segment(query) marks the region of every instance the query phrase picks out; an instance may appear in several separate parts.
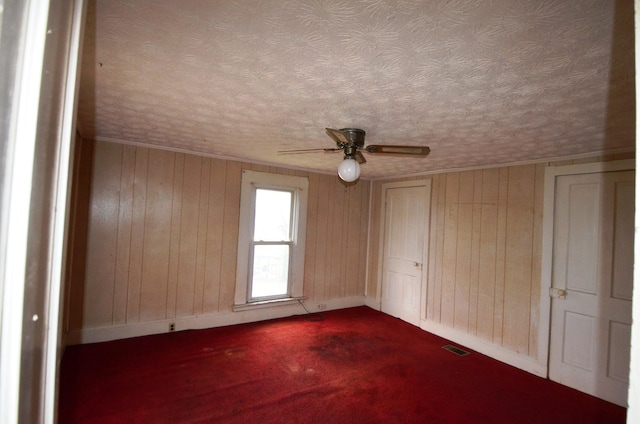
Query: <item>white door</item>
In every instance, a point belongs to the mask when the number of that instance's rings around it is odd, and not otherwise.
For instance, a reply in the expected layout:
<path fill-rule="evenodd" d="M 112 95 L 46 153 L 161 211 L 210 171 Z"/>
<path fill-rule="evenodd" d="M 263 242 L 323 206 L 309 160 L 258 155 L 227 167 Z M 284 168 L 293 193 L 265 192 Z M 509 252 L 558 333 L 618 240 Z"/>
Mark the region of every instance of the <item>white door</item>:
<path fill-rule="evenodd" d="M 622 406 L 626 406 L 630 355 L 631 309 L 633 279 L 634 237 L 634 171 L 620 171 L 604 173 L 558 176 L 556 180 L 556 193 L 554 223 L 554 247 L 552 267 L 550 356 L 549 363 L 549 377 L 555 381 Z"/>
<path fill-rule="evenodd" d="M 429 211 L 430 186 L 423 180 L 420 185 L 408 186 L 398 186 L 393 184 L 383 185 L 383 193 L 385 204 L 381 311 L 418 326 L 420 322 L 421 307 L 424 303 L 422 298 L 423 288 L 423 266 Z"/>

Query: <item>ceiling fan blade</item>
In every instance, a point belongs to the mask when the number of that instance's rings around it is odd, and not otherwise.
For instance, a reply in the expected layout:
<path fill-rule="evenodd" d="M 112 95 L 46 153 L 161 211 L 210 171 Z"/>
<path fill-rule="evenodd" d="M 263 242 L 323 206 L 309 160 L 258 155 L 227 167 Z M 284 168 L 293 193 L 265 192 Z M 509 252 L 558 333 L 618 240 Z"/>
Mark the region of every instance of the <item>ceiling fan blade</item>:
<path fill-rule="evenodd" d="M 385 145 L 368 145 L 365 149 L 368 153 L 387 154 L 410 155 L 414 155 L 425 156 L 430 153 L 430 148 L 427 146 L 407 146 Z"/>
<path fill-rule="evenodd" d="M 304 153 L 321 152 L 319 151 L 328 152 L 335 152 L 342 151 L 342 149 L 340 148 L 315 148 L 313 149 L 301 149 L 287 150 L 279 151 L 276 153 L 281 154 L 295 154 Z"/>
<path fill-rule="evenodd" d="M 362 164 L 366 163 L 366 160 L 364 156 L 361 151 L 356 151 L 355 156 L 356 161 L 360 164 Z"/>
<path fill-rule="evenodd" d="M 345 134 L 339 130 L 336 129 L 326 128 L 326 131 L 329 136 L 339 145 L 343 144 L 347 144 L 350 142 L 349 141 Z"/>

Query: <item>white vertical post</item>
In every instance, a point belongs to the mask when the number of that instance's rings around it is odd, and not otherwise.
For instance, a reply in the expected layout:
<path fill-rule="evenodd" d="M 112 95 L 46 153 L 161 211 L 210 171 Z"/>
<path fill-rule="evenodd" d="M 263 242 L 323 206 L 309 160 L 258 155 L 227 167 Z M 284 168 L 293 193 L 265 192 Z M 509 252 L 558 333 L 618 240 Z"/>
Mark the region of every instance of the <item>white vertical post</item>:
<path fill-rule="evenodd" d="M 86 0 L 74 0 L 73 6 L 55 5 L 61 13 L 72 13 L 71 22 L 66 80 L 59 82 L 65 85 L 63 110 L 58 157 L 55 192 L 55 213 L 53 217 L 53 232 L 51 269 L 49 285 L 49 303 L 46 351 L 46 360 L 44 398 L 44 419 L 46 423 L 52 423 L 56 421 L 57 411 L 57 399 L 58 369 L 61 355 L 60 340 L 62 296 L 62 283 L 65 271 L 64 267 L 66 250 L 65 243 L 66 228 L 68 224 L 66 218 L 69 202 L 71 163 L 71 153 L 72 141 L 75 137 L 77 100 L 76 94 L 79 80 L 79 61 L 82 42 L 85 14 L 85 6 Z"/>
<path fill-rule="evenodd" d="M 628 399 L 627 423 L 640 423 L 640 230 L 640 173 L 636 171 L 635 200 L 635 228 L 634 251 L 634 284 L 632 300 L 632 319 L 629 386 Z M 640 64 L 640 55 L 639 51 L 640 41 L 640 0 L 635 0 L 634 4 L 635 34 L 635 55 L 636 71 L 635 76 L 636 82 L 635 86 L 636 90 L 635 96 L 636 100 L 636 105 L 640 105 L 640 97 L 638 94 L 638 87 L 640 87 L 640 80 L 638 72 L 638 64 Z M 640 132 L 638 129 L 638 122 L 640 122 L 640 110 L 636 106 L 636 163 L 638 159 L 638 149 L 640 145 Z"/>
<path fill-rule="evenodd" d="M 14 97 L 3 113 L 8 114 L 7 155 L 3 179 L 3 202 L 6 206 L 2 212 L 5 235 L 0 242 L 0 251 L 4 255 L 0 278 L 2 293 L 0 342 L 0 423 L 18 423 L 23 309 L 26 271 L 27 245 L 33 169 L 42 72 L 49 7 L 49 0 L 24 0 L 29 3 L 24 5 L 24 16 L 9 17 L 24 22 L 16 27 L 20 32 L 15 41 L 18 45 L 16 61 L 15 79 L 13 83 Z"/>

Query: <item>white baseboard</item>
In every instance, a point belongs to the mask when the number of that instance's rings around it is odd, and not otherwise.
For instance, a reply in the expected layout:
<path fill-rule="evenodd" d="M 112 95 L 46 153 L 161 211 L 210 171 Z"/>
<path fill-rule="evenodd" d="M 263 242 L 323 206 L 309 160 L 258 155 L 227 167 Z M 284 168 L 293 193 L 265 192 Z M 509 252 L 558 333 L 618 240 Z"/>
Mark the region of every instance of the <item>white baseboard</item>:
<path fill-rule="evenodd" d="M 497 360 L 543 378 L 548 378 L 548 369 L 546 363 L 542 363 L 532 357 L 520 354 L 469 334 L 428 320 L 421 320 L 420 325 L 421 329 L 456 343 Z M 381 311 L 381 305 L 379 300 L 374 297 L 365 297 L 365 305 L 375 310 Z"/>
<path fill-rule="evenodd" d="M 101 342 L 169 332 L 170 323 L 174 325 L 174 331 L 211 328 L 273 319 L 339 309 L 361 306 L 365 305 L 364 295 L 354 297 L 315 302 L 303 302 L 304 307 L 298 303 L 233 312 L 228 312 L 198 316 L 160 320 L 156 321 L 85 329 L 68 332 L 65 336 L 65 345 L 83 344 Z"/>
<path fill-rule="evenodd" d="M 365 297 L 365 305 L 375 310 L 380 311 L 381 307 L 380 300 L 375 298 L 376 297 Z"/>
<path fill-rule="evenodd" d="M 211 328 L 260 321 L 285 317 L 360 306 L 367 306 L 375 310 L 380 310 L 380 305 L 375 298 L 357 296 L 353 297 L 323 301 L 303 302 L 304 308 L 299 304 L 290 304 L 265 308 L 181 318 L 169 319 L 140 323 L 86 329 L 70 332 L 65 335 L 63 345 L 83 344 L 101 342 L 169 332 L 169 325 L 174 324 L 175 331 Z M 460 331 L 431 321 L 423 320 L 419 327 L 424 330 L 500 361 L 544 378 L 548 375 L 546 365 L 538 363 L 534 358 L 522 355 Z"/>
<path fill-rule="evenodd" d="M 541 364 L 534 358 L 509 350 L 477 337 L 441 324 L 426 320 L 422 320 L 420 326 L 424 330 L 478 352 L 497 360 L 546 379 L 547 375 L 547 368 L 545 364 Z"/>

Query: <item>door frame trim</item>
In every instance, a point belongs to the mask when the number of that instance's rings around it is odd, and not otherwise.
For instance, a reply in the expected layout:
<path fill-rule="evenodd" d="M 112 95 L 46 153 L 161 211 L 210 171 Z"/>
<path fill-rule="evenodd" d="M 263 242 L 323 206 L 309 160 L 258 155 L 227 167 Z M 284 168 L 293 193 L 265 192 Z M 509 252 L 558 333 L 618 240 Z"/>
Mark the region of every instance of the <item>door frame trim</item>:
<path fill-rule="evenodd" d="M 556 187 L 556 180 L 558 176 L 598 173 L 631 170 L 635 170 L 635 159 L 629 159 L 605 162 L 597 162 L 573 165 L 553 166 L 547 167 L 545 171 L 542 236 L 542 247 L 540 293 L 540 303 L 538 347 L 538 362 L 546 371 L 544 377 L 549 378 L 549 368 L 551 321 L 551 299 L 548 294 L 551 286 L 553 251 L 554 219 Z"/>
<path fill-rule="evenodd" d="M 426 205 L 423 247 L 420 304 L 420 315 L 419 322 L 422 323 L 426 318 L 427 298 L 426 300 L 428 269 L 430 228 L 431 205 L 431 194 L 432 178 L 424 178 L 422 179 L 387 183 L 383 183 L 381 187 L 380 223 L 378 261 L 376 293 L 376 303 L 380 311 L 382 308 L 382 290 L 385 232 L 387 190 L 395 188 L 406 188 L 424 186 L 426 190 L 426 196 L 425 201 Z"/>

